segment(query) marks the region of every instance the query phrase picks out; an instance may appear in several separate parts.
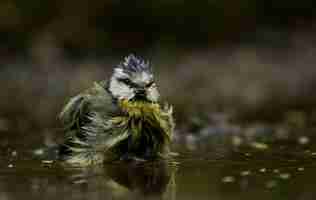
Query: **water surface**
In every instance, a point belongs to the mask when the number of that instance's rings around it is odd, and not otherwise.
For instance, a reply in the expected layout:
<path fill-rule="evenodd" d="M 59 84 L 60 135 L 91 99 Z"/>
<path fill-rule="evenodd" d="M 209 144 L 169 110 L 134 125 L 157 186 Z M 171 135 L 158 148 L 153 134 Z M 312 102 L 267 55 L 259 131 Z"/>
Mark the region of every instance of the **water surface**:
<path fill-rule="evenodd" d="M 83 168 L 64 166 L 54 160 L 34 158 L 35 149 L 30 148 L 36 144 L 20 146 L 16 149 L 14 143 L 9 141 L 10 147 L 2 148 L 0 156 L 0 200 L 29 199 L 39 200 L 46 199 L 65 199 L 69 200 L 86 199 L 177 199 L 184 200 L 188 199 L 241 200 L 266 199 L 285 200 L 293 199 L 312 200 L 316 195 L 316 156 L 311 140 L 308 145 L 295 144 L 289 140 L 282 143 L 271 143 L 267 144 L 258 142 L 251 145 L 237 145 L 235 139 L 228 136 L 223 136 L 224 140 L 219 140 L 213 137 L 205 138 L 201 141 L 191 144 L 180 142 L 174 145 L 174 150 L 179 154 L 172 160 L 164 161 L 117 163 L 108 163 L 103 166 L 98 166 Z M 232 145 L 225 143 L 226 139 L 234 141 Z M 22 141 L 13 140 L 17 143 Z"/>

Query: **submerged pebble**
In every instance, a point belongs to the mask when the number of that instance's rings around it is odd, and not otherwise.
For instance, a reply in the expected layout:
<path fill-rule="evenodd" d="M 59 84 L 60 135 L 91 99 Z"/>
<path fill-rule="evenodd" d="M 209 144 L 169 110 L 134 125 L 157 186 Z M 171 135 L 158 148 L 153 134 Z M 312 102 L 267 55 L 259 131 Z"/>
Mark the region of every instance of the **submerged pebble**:
<path fill-rule="evenodd" d="M 251 171 L 247 170 L 245 171 L 243 171 L 239 174 L 242 176 L 247 176 L 251 174 Z"/>
<path fill-rule="evenodd" d="M 12 157 L 16 157 L 17 155 L 17 151 L 12 151 L 11 154 Z"/>
<path fill-rule="evenodd" d="M 261 168 L 259 171 L 263 173 L 264 173 L 268 170 L 265 168 Z"/>
<path fill-rule="evenodd" d="M 310 140 L 309 139 L 307 136 L 302 136 L 298 138 L 298 142 L 300 145 L 304 145 L 308 144 Z"/>
<path fill-rule="evenodd" d="M 8 120 L 4 118 L 0 118 L 0 131 L 9 131 L 9 129 L 10 125 L 9 120 Z"/>
<path fill-rule="evenodd" d="M 9 164 L 8 166 L 9 168 L 13 168 L 15 166 L 13 164 Z"/>
<path fill-rule="evenodd" d="M 186 136 L 186 147 L 190 150 L 195 150 L 197 148 L 196 144 L 197 140 L 196 136 L 195 136 L 191 134 L 190 134 Z"/>
<path fill-rule="evenodd" d="M 226 176 L 222 178 L 222 182 L 226 183 L 230 183 L 235 182 L 235 178 L 232 176 Z"/>
<path fill-rule="evenodd" d="M 243 139 L 241 137 L 237 136 L 233 136 L 232 139 L 232 144 L 233 146 L 237 146 L 237 147 L 241 145 L 243 143 Z"/>
<path fill-rule="evenodd" d="M 280 172 L 279 169 L 275 169 L 274 168 L 273 173 L 279 173 Z"/>
<path fill-rule="evenodd" d="M 276 137 L 279 139 L 284 140 L 289 138 L 289 132 L 291 131 L 287 130 L 289 129 L 283 126 L 278 126 L 275 130 Z"/>
<path fill-rule="evenodd" d="M 39 156 L 44 154 L 44 149 L 40 149 L 42 148 L 39 149 L 35 149 L 33 152 L 33 154 Z"/>
<path fill-rule="evenodd" d="M 42 160 L 42 162 L 41 160 L 42 164 L 46 165 L 50 165 L 53 164 L 54 161 L 52 160 Z"/>
<path fill-rule="evenodd" d="M 308 153 L 308 154 L 312 152 L 310 151 L 312 150 L 308 149 L 304 151 L 304 153 Z"/>
<path fill-rule="evenodd" d="M 258 142 L 252 142 L 250 145 L 254 148 L 260 150 L 264 150 L 268 149 L 268 145 L 264 143 Z"/>
<path fill-rule="evenodd" d="M 287 173 L 283 173 L 279 175 L 280 178 L 285 180 L 290 178 L 291 176 L 291 174 Z"/>
<path fill-rule="evenodd" d="M 304 171 L 305 170 L 304 167 L 300 167 L 296 169 L 299 171 Z"/>
<path fill-rule="evenodd" d="M 245 156 L 249 157 L 253 154 L 250 153 L 245 153 Z"/>
<path fill-rule="evenodd" d="M 80 180 L 76 180 L 71 183 L 75 184 L 84 184 L 88 182 L 86 179 L 78 179 Z"/>
<path fill-rule="evenodd" d="M 277 181 L 273 180 L 271 180 L 267 182 L 266 183 L 265 185 L 267 189 L 271 189 L 277 186 Z"/>

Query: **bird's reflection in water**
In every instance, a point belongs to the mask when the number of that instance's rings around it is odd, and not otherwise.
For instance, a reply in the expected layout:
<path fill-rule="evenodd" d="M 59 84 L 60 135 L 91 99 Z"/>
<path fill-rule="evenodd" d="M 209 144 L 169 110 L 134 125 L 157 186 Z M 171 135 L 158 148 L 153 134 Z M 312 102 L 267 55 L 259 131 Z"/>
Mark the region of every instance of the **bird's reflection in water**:
<path fill-rule="evenodd" d="M 107 191 L 107 194 L 111 193 L 111 197 L 117 197 L 131 199 L 147 198 L 154 199 L 175 199 L 176 186 L 175 179 L 175 174 L 177 167 L 176 163 L 167 161 L 155 161 L 151 162 L 124 162 L 108 164 L 101 167 L 95 167 L 87 169 L 82 169 L 77 173 L 71 175 L 72 183 L 85 185 L 98 191 L 101 185 L 103 191 Z"/>

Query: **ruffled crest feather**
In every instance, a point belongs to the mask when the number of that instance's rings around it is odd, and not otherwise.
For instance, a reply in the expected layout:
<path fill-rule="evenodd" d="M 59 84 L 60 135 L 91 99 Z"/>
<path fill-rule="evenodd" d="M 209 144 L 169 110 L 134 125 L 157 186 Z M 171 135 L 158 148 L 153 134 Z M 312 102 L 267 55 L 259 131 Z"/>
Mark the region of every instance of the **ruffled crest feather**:
<path fill-rule="evenodd" d="M 126 57 L 125 57 L 123 62 L 118 65 L 118 67 L 122 68 L 125 72 L 129 73 L 142 72 L 142 71 L 151 72 L 151 68 L 148 61 L 146 61 L 141 58 L 137 57 L 133 54 L 131 54 Z"/>

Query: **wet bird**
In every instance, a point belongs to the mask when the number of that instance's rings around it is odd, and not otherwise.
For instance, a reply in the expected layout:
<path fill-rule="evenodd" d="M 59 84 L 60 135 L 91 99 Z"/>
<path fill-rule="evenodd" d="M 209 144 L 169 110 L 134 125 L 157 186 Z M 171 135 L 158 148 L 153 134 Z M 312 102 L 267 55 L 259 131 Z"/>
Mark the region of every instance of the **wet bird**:
<path fill-rule="evenodd" d="M 59 114 L 59 118 L 65 130 L 66 135 L 64 142 L 60 145 L 59 152 L 60 159 L 71 164 L 87 165 L 103 163 L 103 162 L 117 160 L 139 159 L 143 160 L 163 158 L 170 156 L 170 147 L 174 126 L 174 122 L 172 114 L 172 107 L 166 104 L 162 105 L 159 101 L 159 93 L 154 78 L 152 69 L 149 63 L 133 55 L 129 55 L 119 64 L 115 68 L 109 80 L 95 83 L 92 87 L 81 93 L 71 98 Z"/>

